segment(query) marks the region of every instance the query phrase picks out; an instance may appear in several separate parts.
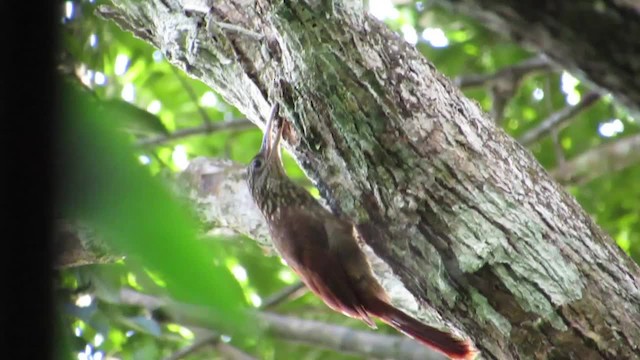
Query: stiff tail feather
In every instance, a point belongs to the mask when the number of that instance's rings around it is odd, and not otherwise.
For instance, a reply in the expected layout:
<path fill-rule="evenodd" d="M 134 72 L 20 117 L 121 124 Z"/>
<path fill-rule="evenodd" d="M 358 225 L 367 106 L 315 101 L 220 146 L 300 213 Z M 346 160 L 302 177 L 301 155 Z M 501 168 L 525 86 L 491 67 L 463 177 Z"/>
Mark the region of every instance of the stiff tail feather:
<path fill-rule="evenodd" d="M 451 334 L 426 325 L 395 308 L 391 305 L 379 299 L 368 302 L 367 311 L 398 330 L 426 345 L 446 355 L 452 359 L 459 360 L 470 360 L 474 359 L 478 352 L 474 347 L 469 340 L 460 339 L 455 337 Z"/>

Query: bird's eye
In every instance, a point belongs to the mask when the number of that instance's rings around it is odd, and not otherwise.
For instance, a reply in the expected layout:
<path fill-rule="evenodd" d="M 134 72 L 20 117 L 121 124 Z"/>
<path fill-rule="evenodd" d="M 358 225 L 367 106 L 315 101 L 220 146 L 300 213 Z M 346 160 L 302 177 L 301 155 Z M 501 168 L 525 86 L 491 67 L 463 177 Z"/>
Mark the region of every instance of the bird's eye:
<path fill-rule="evenodd" d="M 258 158 L 255 158 L 253 161 L 252 165 L 253 169 L 257 169 L 255 170 L 262 168 L 263 164 L 263 163 L 262 159 Z"/>

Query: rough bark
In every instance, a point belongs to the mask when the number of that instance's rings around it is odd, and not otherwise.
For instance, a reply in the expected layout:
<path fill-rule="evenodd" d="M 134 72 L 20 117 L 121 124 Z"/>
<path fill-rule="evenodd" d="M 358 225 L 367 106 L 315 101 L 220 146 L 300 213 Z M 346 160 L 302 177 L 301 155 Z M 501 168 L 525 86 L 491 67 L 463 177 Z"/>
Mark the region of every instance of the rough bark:
<path fill-rule="evenodd" d="M 117 8 L 101 8 L 101 13 L 138 36 L 156 45 L 170 61 L 212 87 L 261 127 L 272 102 L 280 102 L 282 113 L 293 127 L 285 135 L 286 145 L 316 184 L 332 209 L 352 219 L 373 251 L 390 268 L 421 306 L 418 315 L 471 336 L 486 358 L 503 359 L 532 358 L 632 359 L 640 346 L 640 270 L 559 185 L 555 184 L 528 151 L 498 128 L 423 57 L 381 23 L 364 15 L 358 7 L 347 7 L 338 2 L 276 2 L 234 0 L 216 4 L 209 14 L 187 11 L 175 0 L 134 1 L 116 0 Z"/>
<path fill-rule="evenodd" d="M 630 109 L 636 114 L 640 114 L 640 35 L 640 3 L 635 0 L 465 0 L 436 0 L 435 2 L 447 8 L 476 19 L 486 26 L 498 33 L 548 56 L 563 68 L 606 91 L 611 92 L 615 98 Z"/>

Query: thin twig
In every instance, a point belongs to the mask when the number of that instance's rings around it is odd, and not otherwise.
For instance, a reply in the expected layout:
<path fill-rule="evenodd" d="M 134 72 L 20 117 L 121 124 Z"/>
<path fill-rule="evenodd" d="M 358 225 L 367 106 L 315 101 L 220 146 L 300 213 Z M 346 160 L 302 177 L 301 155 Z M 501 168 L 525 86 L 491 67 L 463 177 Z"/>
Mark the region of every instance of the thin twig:
<path fill-rule="evenodd" d="M 170 66 L 171 69 L 176 77 L 191 99 L 195 104 L 199 113 L 202 118 L 204 123 L 208 125 L 212 124 L 212 121 L 203 107 L 199 104 L 199 100 L 195 92 L 189 83 L 184 79 L 179 71 L 174 66 Z"/>
<path fill-rule="evenodd" d="M 557 128 L 553 128 L 550 132 L 550 136 L 552 141 L 554 152 L 558 166 L 562 166 L 565 162 L 566 161 L 560 140 L 559 133 L 559 129 Z"/>
<path fill-rule="evenodd" d="M 512 79 L 517 82 L 522 78 L 535 72 L 548 71 L 552 69 L 552 64 L 543 56 L 536 56 L 516 64 L 502 68 L 495 72 L 490 74 L 478 74 L 464 75 L 457 78 L 454 81 L 457 86 L 461 88 L 466 88 L 482 86 L 486 85 L 487 83 L 495 81 L 501 78 L 507 78 Z"/>
<path fill-rule="evenodd" d="M 491 116 L 497 124 L 501 124 L 504 117 L 504 112 L 509 102 L 516 92 L 520 85 L 521 81 L 524 77 L 540 71 L 547 71 L 552 69 L 551 63 L 543 56 L 536 56 L 510 66 L 504 67 L 493 73 L 489 74 L 479 74 L 462 76 L 455 79 L 455 84 L 461 88 L 467 88 L 481 86 L 488 86 L 492 99 L 492 103 Z"/>
<path fill-rule="evenodd" d="M 501 125 L 504 119 L 505 110 L 509 102 L 515 93 L 518 86 L 517 81 L 509 81 L 507 78 L 506 81 L 495 81 L 490 88 L 490 92 L 492 100 L 491 116 L 495 123 Z"/>
<path fill-rule="evenodd" d="M 565 158 L 564 151 L 561 144 L 559 134 L 561 130 L 556 127 L 550 131 L 550 135 L 557 163 L 560 167 L 565 162 Z M 544 96 L 544 104 L 548 113 L 551 113 L 553 110 L 553 106 L 551 96 Z M 551 94 L 551 90 L 550 81 L 549 77 L 545 77 L 544 94 Z"/>
<path fill-rule="evenodd" d="M 195 352 L 208 345 L 215 345 L 219 341 L 219 337 L 215 334 L 210 334 L 196 340 L 189 345 L 182 348 L 178 350 L 172 354 L 166 357 L 164 360 L 178 360 L 183 358 Z"/>
<path fill-rule="evenodd" d="M 207 124 L 191 128 L 180 129 L 166 136 L 152 137 L 140 139 L 136 144 L 139 147 L 156 146 L 167 142 L 186 137 L 196 135 L 204 135 L 222 131 L 233 130 L 244 130 L 252 128 L 254 125 L 247 119 L 238 119 L 234 120 L 221 122 L 214 122 L 208 125 Z"/>
<path fill-rule="evenodd" d="M 220 354 L 223 359 L 230 360 L 257 360 L 257 358 L 251 356 L 235 347 L 227 343 L 221 342 L 216 343 L 216 349 Z"/>
<path fill-rule="evenodd" d="M 444 356 L 420 344 L 411 338 L 384 334 L 370 331 L 361 331 L 342 326 L 311 320 L 276 314 L 267 312 L 259 313 L 259 318 L 265 322 L 269 333 L 283 340 L 302 343 L 317 347 L 322 347 L 345 353 L 357 354 L 366 358 L 374 358 L 383 359 L 387 358 L 404 359 L 439 360 L 445 360 Z"/>
<path fill-rule="evenodd" d="M 551 175 L 560 183 L 578 185 L 587 183 L 601 176 L 612 172 L 619 171 L 630 166 L 640 163 L 640 134 L 626 137 L 619 140 L 598 146 L 583 153 L 559 166 L 551 171 Z"/>
<path fill-rule="evenodd" d="M 286 287 L 266 298 L 260 307 L 261 310 L 265 310 L 274 307 L 297 294 L 303 292 L 300 290 L 305 289 L 305 285 L 300 280 L 296 283 Z"/>
<path fill-rule="evenodd" d="M 568 106 L 552 114 L 541 122 L 538 126 L 530 130 L 524 134 L 518 139 L 521 144 L 527 146 L 537 141 L 549 133 L 552 129 L 560 127 L 569 120 L 596 102 L 601 97 L 598 93 L 592 92 L 584 96 L 580 102 L 574 106 Z"/>

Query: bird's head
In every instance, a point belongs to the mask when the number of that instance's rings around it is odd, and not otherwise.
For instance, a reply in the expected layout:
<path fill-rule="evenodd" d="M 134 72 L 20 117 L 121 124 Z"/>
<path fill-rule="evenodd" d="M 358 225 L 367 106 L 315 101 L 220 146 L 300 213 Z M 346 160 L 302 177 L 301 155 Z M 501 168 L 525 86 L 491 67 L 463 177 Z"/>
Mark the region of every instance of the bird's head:
<path fill-rule="evenodd" d="M 260 150 L 257 155 L 253 158 L 248 168 L 248 183 L 252 196 L 259 207 L 264 210 L 264 205 L 269 193 L 274 189 L 278 182 L 286 177 L 282 164 L 279 146 L 282 135 L 284 124 L 277 124 L 278 103 L 272 107 L 266 126 Z M 272 135 L 274 126 L 278 128 L 275 136 Z"/>

